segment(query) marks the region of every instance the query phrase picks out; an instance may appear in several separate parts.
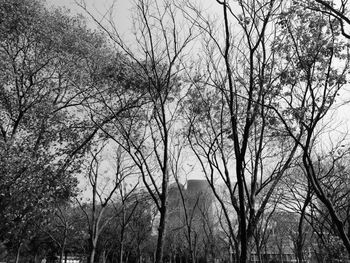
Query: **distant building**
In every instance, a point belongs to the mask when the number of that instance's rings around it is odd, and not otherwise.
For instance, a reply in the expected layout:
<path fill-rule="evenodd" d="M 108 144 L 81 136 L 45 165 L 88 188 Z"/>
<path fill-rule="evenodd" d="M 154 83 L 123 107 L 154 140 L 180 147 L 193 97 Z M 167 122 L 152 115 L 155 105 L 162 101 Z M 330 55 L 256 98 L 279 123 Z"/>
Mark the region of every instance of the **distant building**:
<path fill-rule="evenodd" d="M 187 181 L 186 186 L 186 189 L 184 185 L 175 183 L 170 185 L 169 190 L 168 202 L 169 206 L 169 213 L 168 215 L 171 221 L 179 220 L 183 220 L 184 212 L 185 207 L 188 214 L 197 219 L 205 217 L 206 220 L 213 221 L 213 211 L 212 207 L 213 201 L 213 196 L 209 185 L 207 181 L 205 180 L 192 179 Z"/>
<path fill-rule="evenodd" d="M 251 255 L 250 263 L 267 263 L 271 262 L 278 263 L 311 263 L 315 262 L 310 252 L 310 242 L 305 242 L 303 249 L 304 258 L 303 262 L 299 262 L 296 257 L 296 249 L 294 241 L 295 241 L 298 224 L 298 219 L 299 215 L 293 212 L 279 211 L 275 211 L 273 215 L 270 219 L 268 223 L 268 228 L 265 234 L 265 238 L 264 245 L 260 249 L 260 259 L 255 246 Z M 310 237 L 307 229 L 304 229 L 305 233 L 304 238 L 310 241 Z"/>
<path fill-rule="evenodd" d="M 188 245 L 189 239 L 188 232 L 190 228 L 192 234 L 191 239 L 193 239 L 193 248 L 196 252 L 196 257 L 199 262 L 207 262 L 212 256 L 208 249 L 209 243 L 212 239 L 209 233 L 213 232 L 214 219 L 213 208 L 213 203 L 214 199 L 209 185 L 206 180 L 188 180 L 185 185 L 174 183 L 169 186 L 168 205 L 168 215 L 166 251 L 171 255 L 177 254 L 177 261 L 182 257 L 185 257 L 180 260 L 185 261 L 190 260 L 190 255 L 186 254 L 188 251 Z"/>
<path fill-rule="evenodd" d="M 194 216 L 198 219 L 205 220 L 208 226 L 212 227 L 214 221 L 213 204 L 214 198 L 210 186 L 206 180 L 187 180 L 187 195 L 188 199 L 187 208 L 194 212 Z"/>

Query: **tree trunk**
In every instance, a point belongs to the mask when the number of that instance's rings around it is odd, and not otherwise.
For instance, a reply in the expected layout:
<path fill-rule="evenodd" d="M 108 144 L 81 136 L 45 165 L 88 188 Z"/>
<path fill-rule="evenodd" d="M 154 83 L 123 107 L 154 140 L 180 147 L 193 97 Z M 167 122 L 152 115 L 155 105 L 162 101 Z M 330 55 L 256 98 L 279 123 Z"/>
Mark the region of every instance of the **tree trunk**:
<path fill-rule="evenodd" d="M 91 251 L 90 258 L 90 263 L 94 263 L 95 255 L 96 251 L 95 250 L 97 249 L 93 248 Z"/>
<path fill-rule="evenodd" d="M 259 262 L 262 262 L 261 252 L 261 248 L 259 242 L 256 242 L 256 255 L 258 259 Z"/>
<path fill-rule="evenodd" d="M 19 263 L 20 255 L 20 251 L 22 247 L 22 243 L 20 243 L 17 250 L 16 256 L 15 263 Z"/>
<path fill-rule="evenodd" d="M 296 242 L 296 256 L 297 262 L 303 262 L 304 259 L 303 254 L 303 231 L 302 227 L 303 223 L 303 219 L 300 219 L 299 225 L 298 228 L 298 234 Z"/>
<path fill-rule="evenodd" d="M 120 249 L 119 253 L 120 251 L 119 256 L 119 263 L 122 263 L 123 261 L 123 252 L 124 248 L 123 250 L 124 246 L 123 241 L 121 241 L 120 245 Z"/>
<path fill-rule="evenodd" d="M 140 263 L 142 263 L 142 256 L 139 242 L 137 246 L 138 261 Z"/>
<path fill-rule="evenodd" d="M 348 253 L 349 256 L 350 254 L 350 239 L 347 235 L 345 231 L 343 222 L 340 220 L 338 215 L 335 209 L 334 208 L 333 204 L 324 192 L 316 175 L 314 169 L 311 159 L 307 152 L 304 152 L 303 157 L 303 163 L 307 173 L 308 178 L 310 181 L 313 190 L 315 190 L 316 195 L 320 201 L 324 204 L 328 211 L 333 223 L 334 224 L 336 229 L 338 230 L 339 236 L 342 240 L 345 247 Z"/>
<path fill-rule="evenodd" d="M 60 247 L 61 248 L 59 260 L 59 263 L 62 263 L 63 261 L 64 254 L 66 241 L 67 235 L 66 231 L 64 234 L 64 238 Z"/>
<path fill-rule="evenodd" d="M 161 208 L 160 215 L 160 220 L 158 230 L 158 236 L 156 252 L 156 256 L 155 263 L 162 263 L 163 261 L 163 246 L 166 229 L 165 230 L 166 224 L 166 206 L 164 203 Z"/>
<path fill-rule="evenodd" d="M 303 225 L 304 223 L 306 210 L 312 198 L 311 193 L 310 185 L 309 184 L 307 195 L 304 201 L 299 221 L 298 228 L 298 234 L 296 244 L 296 258 L 298 262 L 302 263 L 304 259 L 303 249 L 304 243 L 304 234 Z"/>
<path fill-rule="evenodd" d="M 191 253 L 191 261 L 192 263 L 196 263 L 196 258 L 195 253 L 193 250 Z"/>
<path fill-rule="evenodd" d="M 107 259 L 107 255 L 106 250 L 103 250 L 102 255 L 102 263 L 106 263 Z"/>
<path fill-rule="evenodd" d="M 246 214 L 245 199 L 243 181 L 242 177 L 244 176 L 243 173 L 241 165 L 236 165 L 238 166 L 236 170 L 237 172 L 238 191 L 239 199 L 239 208 L 240 208 L 238 216 L 239 220 L 239 229 L 240 251 L 240 263 L 246 263 L 248 259 L 247 242 L 247 233 Z"/>
<path fill-rule="evenodd" d="M 96 251 L 96 243 L 93 239 L 91 242 L 91 243 L 90 259 L 89 260 L 90 263 L 94 263 L 95 259 Z"/>

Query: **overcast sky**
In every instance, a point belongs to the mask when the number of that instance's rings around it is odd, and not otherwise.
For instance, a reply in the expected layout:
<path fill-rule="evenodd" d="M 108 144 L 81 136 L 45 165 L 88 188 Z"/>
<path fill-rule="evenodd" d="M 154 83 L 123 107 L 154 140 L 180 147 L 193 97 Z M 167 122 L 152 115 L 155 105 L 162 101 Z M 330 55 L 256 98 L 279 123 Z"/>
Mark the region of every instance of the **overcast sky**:
<path fill-rule="evenodd" d="M 84 1 L 86 4 L 88 10 L 95 16 L 100 18 L 104 16 L 109 11 L 114 2 L 113 15 L 113 19 L 117 27 L 118 31 L 124 35 L 129 33 L 132 31 L 132 27 L 131 16 L 132 12 L 133 0 L 46 0 L 47 6 L 62 7 L 68 8 L 73 14 L 79 13 L 87 16 L 85 11 L 75 3 Z M 221 13 L 221 8 L 219 4 L 214 0 L 194 0 L 195 2 L 200 3 L 201 7 L 209 13 L 212 14 L 217 14 Z M 93 27 L 97 27 L 95 23 L 90 19 L 88 19 L 89 26 Z"/>
<path fill-rule="evenodd" d="M 103 17 L 114 3 L 113 19 L 118 30 L 122 35 L 128 39 L 131 35 L 132 28 L 131 17 L 131 9 L 133 1 L 131 0 L 85 0 L 88 10 L 96 17 Z M 346 106 L 341 108 L 333 115 L 330 118 L 337 122 L 341 122 L 336 129 L 340 132 L 350 132 L 350 113 L 349 115 L 350 109 L 349 104 Z M 48 6 L 63 7 L 69 8 L 72 14 L 80 13 L 86 16 L 85 11 L 77 5 L 75 0 L 46 0 Z M 205 9 L 212 14 L 216 13 L 217 14 L 221 11 L 220 7 L 215 0 L 200 0 L 201 5 L 205 5 Z M 350 94 L 350 88 L 348 87 L 337 100 L 340 102 L 350 99 L 349 92 Z M 97 28 L 96 24 L 91 19 L 87 19 L 89 26 Z"/>
<path fill-rule="evenodd" d="M 131 30 L 131 13 L 132 1 L 128 0 L 85 0 L 86 5 L 88 10 L 95 16 L 100 18 L 107 14 L 114 2 L 114 6 L 113 13 L 114 14 L 113 18 L 116 23 L 118 30 L 124 34 Z M 72 14 L 82 14 L 86 17 L 87 16 L 85 12 L 82 8 L 77 5 L 75 0 L 46 0 L 47 6 L 60 7 L 64 7 L 70 10 Z M 88 21 L 88 25 L 92 27 L 96 27 L 96 25 L 91 19 L 87 19 Z M 77 1 L 81 3 L 81 0 Z"/>

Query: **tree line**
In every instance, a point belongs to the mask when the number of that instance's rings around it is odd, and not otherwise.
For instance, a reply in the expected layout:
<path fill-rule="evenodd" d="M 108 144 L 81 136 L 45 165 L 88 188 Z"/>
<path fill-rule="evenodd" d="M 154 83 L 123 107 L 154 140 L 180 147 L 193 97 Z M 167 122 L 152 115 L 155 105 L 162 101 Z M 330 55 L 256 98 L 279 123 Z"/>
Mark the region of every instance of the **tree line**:
<path fill-rule="evenodd" d="M 141 262 L 146 254 L 156 263 L 172 260 L 182 260 L 182 254 L 193 263 L 202 257 L 207 261 L 219 259 L 238 262 L 249 262 L 254 253 L 263 262 L 263 252 L 271 238 L 283 243 L 275 233 L 287 216 L 293 218 L 291 227 L 285 228 L 293 244 L 295 257 L 300 263 L 307 259 L 306 247 L 315 249 L 321 260 L 349 258 L 350 249 L 348 169 L 349 148 L 347 131 L 337 122 L 339 107 L 346 105 L 349 64 L 347 1 L 340 1 L 340 5 L 327 1 L 281 1 L 277 0 L 215 1 L 221 13 L 213 14 L 193 1 L 135 1 L 132 13 L 134 40 L 123 39 L 112 19 L 95 17 L 83 2 L 77 3 L 87 16 L 97 23 L 99 30 L 87 28 L 86 18 L 71 15 L 60 9 L 50 10 L 40 1 L 2 0 L 0 4 L 0 208 L 0 242 L 5 253 L 19 262 L 23 251 L 36 260 L 48 251 L 55 251 L 61 261 L 69 250 L 85 254 L 91 263 L 101 260 L 121 263 L 130 260 Z M 210 188 L 213 199 L 212 208 L 217 216 L 213 223 L 203 215 L 200 232 L 182 185 L 188 176 L 195 173 L 203 175 Z M 171 186 L 176 185 L 182 210 L 179 225 L 172 223 Z M 181 229 L 184 243 L 169 242 L 169 237 Z M 112 162 L 109 171 L 105 171 L 107 155 Z M 80 182 L 86 182 L 86 191 L 81 192 Z M 215 253 L 219 246 L 222 253 Z"/>

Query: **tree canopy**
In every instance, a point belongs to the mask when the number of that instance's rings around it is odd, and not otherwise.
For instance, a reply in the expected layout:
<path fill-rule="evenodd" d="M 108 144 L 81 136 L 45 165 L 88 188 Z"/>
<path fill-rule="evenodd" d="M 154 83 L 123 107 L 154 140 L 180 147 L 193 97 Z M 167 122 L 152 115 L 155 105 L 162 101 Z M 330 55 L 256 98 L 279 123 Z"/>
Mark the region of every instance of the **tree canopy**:
<path fill-rule="evenodd" d="M 350 248 L 348 155 L 350 147 L 348 133 L 341 131 L 335 122 L 339 108 L 347 105 L 350 62 L 347 0 L 336 3 L 331 1 L 227 0 L 212 2 L 220 13 L 216 16 L 194 1 L 170 0 L 135 0 L 133 10 L 133 41 L 123 37 L 111 16 L 95 17 L 83 1 L 76 3 L 87 16 L 73 15 L 64 9 L 48 9 L 41 0 L 0 0 L 0 256 L 19 263 L 22 253 L 37 262 L 43 258 L 57 257 L 61 262 L 69 254 L 95 262 L 180 262 L 184 260 L 214 262 L 219 259 L 234 262 L 285 260 L 291 256 L 298 261 L 326 258 L 349 259 Z M 207 194 L 205 208 L 186 184 L 192 176 L 201 178 Z M 88 18 L 97 23 L 98 30 L 89 29 L 86 22 Z"/>

